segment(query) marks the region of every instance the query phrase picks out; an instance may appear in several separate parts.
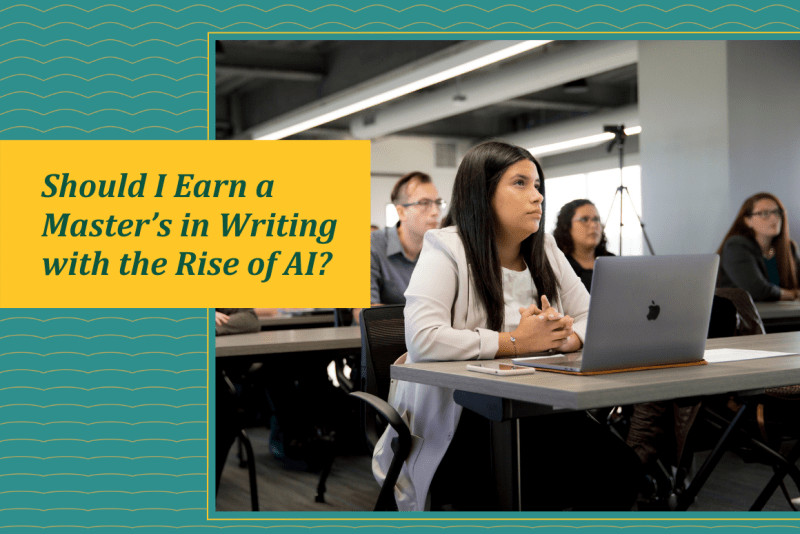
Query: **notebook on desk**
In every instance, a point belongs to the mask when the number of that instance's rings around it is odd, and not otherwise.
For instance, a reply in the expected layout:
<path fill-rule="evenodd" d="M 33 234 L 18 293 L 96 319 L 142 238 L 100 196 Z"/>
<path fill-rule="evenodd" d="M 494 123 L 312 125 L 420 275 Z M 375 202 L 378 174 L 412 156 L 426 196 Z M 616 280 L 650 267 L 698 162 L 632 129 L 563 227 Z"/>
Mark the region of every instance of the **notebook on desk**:
<path fill-rule="evenodd" d="M 716 254 L 646 257 L 599 257 L 595 263 L 586 333 L 582 352 L 552 356 L 524 355 L 514 359 L 514 363 L 552 371 L 580 374 L 597 374 L 644 369 L 705 364 L 703 358 L 709 325 L 719 259 Z"/>

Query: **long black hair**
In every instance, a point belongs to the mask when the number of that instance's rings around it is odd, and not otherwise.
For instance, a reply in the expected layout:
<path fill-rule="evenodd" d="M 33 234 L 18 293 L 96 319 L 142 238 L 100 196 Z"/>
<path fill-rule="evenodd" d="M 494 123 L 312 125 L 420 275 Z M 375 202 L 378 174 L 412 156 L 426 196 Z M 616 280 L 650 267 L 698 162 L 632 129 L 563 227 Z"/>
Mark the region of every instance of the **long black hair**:
<path fill-rule="evenodd" d="M 556 224 L 553 235 L 558 246 L 565 255 L 570 255 L 574 250 L 574 243 L 571 234 L 573 219 L 578 208 L 588 204 L 596 207 L 589 199 L 576 199 L 564 205 L 558 213 Z M 607 239 L 604 231 L 601 227 L 601 239 L 595 250 L 595 256 L 597 257 L 610 255 L 607 249 Z"/>
<path fill-rule="evenodd" d="M 443 226 L 455 225 L 464 245 L 467 259 L 476 292 L 487 313 L 489 329 L 501 331 L 504 320 L 504 303 L 502 283 L 502 270 L 496 242 L 496 231 L 491 203 L 501 177 L 510 166 L 522 160 L 528 160 L 534 163 L 540 178 L 538 190 L 544 197 L 545 189 L 544 176 L 539 162 L 526 149 L 500 141 L 488 141 L 474 147 L 466 153 L 457 171 L 448 215 L 443 222 Z M 526 238 L 521 245 L 521 251 L 539 295 L 546 295 L 552 304 L 557 303 L 559 284 L 544 252 L 544 214 L 545 204 L 543 200 L 541 221 L 538 231 Z"/>

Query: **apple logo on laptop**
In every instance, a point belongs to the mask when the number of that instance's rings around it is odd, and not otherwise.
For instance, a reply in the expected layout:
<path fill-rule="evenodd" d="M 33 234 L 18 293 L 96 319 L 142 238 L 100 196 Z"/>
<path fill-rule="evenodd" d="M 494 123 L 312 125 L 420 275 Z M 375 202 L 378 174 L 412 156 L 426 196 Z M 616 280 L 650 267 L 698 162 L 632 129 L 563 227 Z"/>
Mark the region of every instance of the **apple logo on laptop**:
<path fill-rule="evenodd" d="M 647 316 L 647 321 L 656 320 L 660 312 L 660 306 L 656 305 L 654 301 L 651 301 L 652 304 L 648 307 L 649 309 Z"/>

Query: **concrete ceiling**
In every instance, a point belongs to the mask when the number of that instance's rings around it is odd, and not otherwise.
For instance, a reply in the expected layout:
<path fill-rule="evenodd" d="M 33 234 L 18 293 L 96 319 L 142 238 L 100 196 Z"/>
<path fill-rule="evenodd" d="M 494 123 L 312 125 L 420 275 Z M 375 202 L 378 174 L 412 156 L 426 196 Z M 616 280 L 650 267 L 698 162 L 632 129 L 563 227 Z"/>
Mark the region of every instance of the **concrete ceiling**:
<path fill-rule="evenodd" d="M 527 131 L 637 103 L 637 69 L 635 57 L 610 61 L 608 68 L 602 59 L 611 42 L 558 41 L 506 60 L 417 91 L 394 100 L 294 135 L 288 139 L 353 139 L 355 131 L 370 131 L 370 125 L 414 107 L 427 98 L 427 104 L 437 110 L 447 105 L 446 117 L 436 113 L 408 122 L 397 129 L 388 128 L 392 134 L 478 139 Z M 382 80 L 410 72 L 478 45 L 473 41 L 301 41 L 297 40 L 269 41 L 217 41 L 216 56 L 216 139 L 249 138 L 258 127 L 346 95 L 352 95 Z M 540 65 L 551 67 L 542 83 L 536 84 Z M 522 74 L 515 82 L 499 81 L 511 70 Z M 557 72 L 562 58 L 574 57 L 570 67 Z M 535 87 L 535 91 L 518 94 L 527 87 Z M 494 79 L 507 86 L 492 85 Z M 367 125 L 360 129 L 353 125 Z"/>

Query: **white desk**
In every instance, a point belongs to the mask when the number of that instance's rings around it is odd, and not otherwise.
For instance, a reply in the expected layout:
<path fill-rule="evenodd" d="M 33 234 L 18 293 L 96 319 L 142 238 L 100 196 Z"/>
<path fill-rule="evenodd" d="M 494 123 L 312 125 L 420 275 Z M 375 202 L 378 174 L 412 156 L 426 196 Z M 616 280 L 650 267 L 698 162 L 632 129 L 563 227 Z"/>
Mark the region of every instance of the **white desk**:
<path fill-rule="evenodd" d="M 562 410 L 581 410 L 645 402 L 736 392 L 742 394 L 758 393 L 766 388 L 800 384 L 800 331 L 762 336 L 748 336 L 708 340 L 707 349 L 730 348 L 764 350 L 794 353 L 790 356 L 680 368 L 641 371 L 591 376 L 575 376 L 539 371 L 532 375 L 505 377 L 469 372 L 464 361 L 400 365 L 391 367 L 391 378 L 455 389 L 456 402 L 490 419 L 495 436 L 504 435 L 494 441 L 503 445 L 496 450 L 497 466 L 503 466 L 495 471 L 499 500 L 505 509 L 517 509 L 520 505 L 518 464 L 520 455 L 516 422 L 519 418 L 544 414 Z M 719 455 L 712 454 L 697 474 L 681 505 L 685 509 L 715 466 L 724 449 L 726 439 L 744 412 L 743 406 L 733 424 L 718 445 Z"/>

